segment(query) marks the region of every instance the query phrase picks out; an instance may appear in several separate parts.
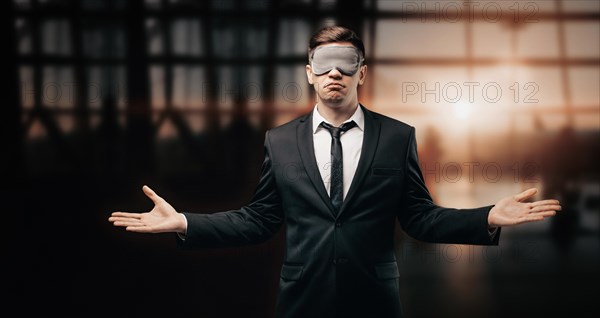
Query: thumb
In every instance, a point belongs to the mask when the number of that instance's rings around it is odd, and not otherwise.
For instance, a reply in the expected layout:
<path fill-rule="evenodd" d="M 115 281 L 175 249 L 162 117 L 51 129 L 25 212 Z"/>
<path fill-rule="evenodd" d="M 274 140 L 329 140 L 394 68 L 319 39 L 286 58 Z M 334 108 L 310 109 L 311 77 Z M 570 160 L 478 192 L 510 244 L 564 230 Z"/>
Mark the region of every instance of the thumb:
<path fill-rule="evenodd" d="M 144 185 L 142 189 L 146 196 L 152 200 L 155 204 L 158 204 L 161 199 L 161 197 L 156 194 L 151 188 L 146 185 Z"/>
<path fill-rule="evenodd" d="M 522 202 L 531 197 L 535 195 L 538 191 L 536 188 L 530 188 L 514 196 L 514 199 L 519 202 Z"/>

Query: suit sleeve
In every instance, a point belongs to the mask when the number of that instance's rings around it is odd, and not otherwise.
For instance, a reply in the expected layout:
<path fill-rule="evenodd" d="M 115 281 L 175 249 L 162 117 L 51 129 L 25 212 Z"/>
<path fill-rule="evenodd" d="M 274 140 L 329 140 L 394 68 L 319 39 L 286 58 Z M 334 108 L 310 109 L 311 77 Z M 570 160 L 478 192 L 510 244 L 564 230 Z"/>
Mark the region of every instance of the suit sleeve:
<path fill-rule="evenodd" d="M 214 247 L 231 247 L 257 244 L 265 241 L 274 235 L 281 225 L 283 217 L 280 199 L 275 182 L 271 158 L 271 152 L 267 132 L 265 139 L 265 156 L 262 166 L 260 179 L 250 203 L 238 210 L 233 210 L 208 214 L 201 214 L 185 212 L 183 213 L 187 219 L 188 225 L 187 232 L 184 240 L 177 238 L 178 246 L 185 249 L 191 248 Z"/>
<path fill-rule="evenodd" d="M 488 206 L 470 209 L 458 209 L 442 207 L 434 204 L 424 181 L 418 160 L 415 131 L 412 127 L 409 138 L 406 162 L 406 172 L 403 189 L 402 205 L 398 218 L 403 229 L 410 236 L 418 240 L 433 243 L 462 244 L 489 245 L 498 245 L 500 227 L 492 236 L 488 230 L 487 216 L 493 206 Z"/>

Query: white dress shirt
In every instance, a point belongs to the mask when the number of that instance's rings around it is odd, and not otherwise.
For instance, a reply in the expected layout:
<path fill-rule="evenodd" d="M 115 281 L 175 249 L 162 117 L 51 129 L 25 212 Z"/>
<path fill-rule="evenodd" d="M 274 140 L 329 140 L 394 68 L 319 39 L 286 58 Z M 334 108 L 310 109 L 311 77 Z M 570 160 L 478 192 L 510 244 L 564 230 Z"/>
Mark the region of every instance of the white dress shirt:
<path fill-rule="evenodd" d="M 347 120 L 343 123 L 354 121 L 358 126 L 342 133 L 340 138 L 342 146 L 343 162 L 343 196 L 345 199 L 356 171 L 361 153 L 364 134 L 364 114 L 361 108 L 357 105 L 356 112 Z M 321 176 L 328 194 L 330 193 L 331 152 L 331 145 L 332 137 L 328 130 L 320 126 L 321 122 L 331 123 L 324 119 L 318 112 L 318 105 L 316 105 L 313 111 L 312 123 L 313 131 L 313 141 L 316 160 L 319 170 Z"/>

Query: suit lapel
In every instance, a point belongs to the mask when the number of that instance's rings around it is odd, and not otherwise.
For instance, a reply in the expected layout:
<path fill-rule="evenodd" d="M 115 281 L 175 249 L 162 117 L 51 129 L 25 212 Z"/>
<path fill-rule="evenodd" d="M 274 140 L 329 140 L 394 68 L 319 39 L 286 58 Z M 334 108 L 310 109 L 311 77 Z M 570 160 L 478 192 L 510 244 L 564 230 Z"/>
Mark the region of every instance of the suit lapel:
<path fill-rule="evenodd" d="M 318 193 L 329 208 L 333 216 L 334 212 L 334 209 L 331 203 L 330 197 L 327 193 L 326 189 L 316 162 L 316 159 L 314 151 L 312 123 L 312 112 L 311 112 L 302 119 L 297 127 L 297 141 L 299 153 L 308 176 Z"/>
<path fill-rule="evenodd" d="M 365 177 L 368 173 L 375 154 L 379 139 L 380 131 L 380 123 L 364 106 L 360 105 L 364 113 L 365 127 L 361 153 L 357 169 L 353 178 L 351 185 L 337 216 L 338 217 L 344 212 L 346 207 L 349 203 L 356 195 L 356 193 Z"/>

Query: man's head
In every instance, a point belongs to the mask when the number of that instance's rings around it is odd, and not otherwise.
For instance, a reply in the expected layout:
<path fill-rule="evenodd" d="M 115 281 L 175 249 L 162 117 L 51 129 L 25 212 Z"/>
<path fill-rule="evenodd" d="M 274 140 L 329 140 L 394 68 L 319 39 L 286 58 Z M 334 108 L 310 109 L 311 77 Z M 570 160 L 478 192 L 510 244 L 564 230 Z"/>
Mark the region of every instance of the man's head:
<path fill-rule="evenodd" d="M 364 84 L 367 68 L 364 64 L 365 52 L 364 44 L 354 31 L 340 26 L 330 26 L 322 29 L 315 33 L 309 42 L 308 55 L 309 63 L 306 68 L 309 83 L 313 85 L 317 94 L 318 102 L 333 107 L 355 106 L 358 102 L 357 93 L 357 86 Z"/>

